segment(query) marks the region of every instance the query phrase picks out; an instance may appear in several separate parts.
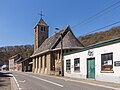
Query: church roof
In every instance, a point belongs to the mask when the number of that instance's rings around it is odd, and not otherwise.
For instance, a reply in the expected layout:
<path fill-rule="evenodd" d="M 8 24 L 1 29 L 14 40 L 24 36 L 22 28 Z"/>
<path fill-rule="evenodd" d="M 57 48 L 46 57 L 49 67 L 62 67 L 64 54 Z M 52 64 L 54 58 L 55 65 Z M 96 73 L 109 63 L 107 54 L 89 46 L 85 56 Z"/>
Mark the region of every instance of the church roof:
<path fill-rule="evenodd" d="M 63 38 L 62 41 L 63 39 L 63 49 L 76 49 L 84 47 L 83 46 L 79 41 L 74 35 L 71 30 L 69 26 L 67 26 L 67 27 L 54 34 L 54 35 L 46 39 L 39 48 L 35 51 L 31 57 L 33 57 L 46 52 L 54 50 L 61 49 L 60 40 L 61 42 L 61 34 Z"/>

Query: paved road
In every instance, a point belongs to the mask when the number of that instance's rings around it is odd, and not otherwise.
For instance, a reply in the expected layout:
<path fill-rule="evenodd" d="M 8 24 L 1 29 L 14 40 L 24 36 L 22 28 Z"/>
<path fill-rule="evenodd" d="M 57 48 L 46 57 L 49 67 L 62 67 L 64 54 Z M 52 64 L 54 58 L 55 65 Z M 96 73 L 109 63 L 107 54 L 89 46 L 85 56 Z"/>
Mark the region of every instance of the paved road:
<path fill-rule="evenodd" d="M 61 79 L 53 77 L 52 77 L 41 75 L 29 73 L 17 72 L 12 72 L 15 77 L 16 78 L 19 85 L 19 88 L 22 90 L 113 90 L 113 89 L 101 87 L 100 86 L 96 86 L 83 83 L 70 81 L 66 79 Z"/>

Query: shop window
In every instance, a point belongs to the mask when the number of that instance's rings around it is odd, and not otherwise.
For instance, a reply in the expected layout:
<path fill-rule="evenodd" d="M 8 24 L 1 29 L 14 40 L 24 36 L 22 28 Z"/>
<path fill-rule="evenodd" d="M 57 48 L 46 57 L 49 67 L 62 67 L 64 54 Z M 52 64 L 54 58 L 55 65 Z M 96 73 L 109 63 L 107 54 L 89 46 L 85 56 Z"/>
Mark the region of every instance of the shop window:
<path fill-rule="evenodd" d="M 105 54 L 102 54 L 101 57 L 101 71 L 113 71 L 113 53 L 109 53 Z"/>
<path fill-rule="evenodd" d="M 80 70 L 80 58 L 75 58 L 74 61 L 74 71 L 75 71 L 79 72 Z"/>
<path fill-rule="evenodd" d="M 71 62 L 70 61 L 72 60 L 68 59 L 70 60 L 66 60 L 66 71 L 70 71 L 71 70 L 71 66 L 70 68 L 71 65 Z"/>

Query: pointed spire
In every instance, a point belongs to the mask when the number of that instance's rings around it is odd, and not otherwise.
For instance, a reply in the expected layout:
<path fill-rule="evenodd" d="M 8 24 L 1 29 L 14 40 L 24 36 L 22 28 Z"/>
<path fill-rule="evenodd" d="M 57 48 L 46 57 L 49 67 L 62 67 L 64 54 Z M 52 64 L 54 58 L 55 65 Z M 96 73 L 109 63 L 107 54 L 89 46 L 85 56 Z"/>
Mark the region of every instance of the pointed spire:
<path fill-rule="evenodd" d="M 42 18 L 41 18 L 39 22 L 37 23 L 40 25 L 48 26 Z"/>

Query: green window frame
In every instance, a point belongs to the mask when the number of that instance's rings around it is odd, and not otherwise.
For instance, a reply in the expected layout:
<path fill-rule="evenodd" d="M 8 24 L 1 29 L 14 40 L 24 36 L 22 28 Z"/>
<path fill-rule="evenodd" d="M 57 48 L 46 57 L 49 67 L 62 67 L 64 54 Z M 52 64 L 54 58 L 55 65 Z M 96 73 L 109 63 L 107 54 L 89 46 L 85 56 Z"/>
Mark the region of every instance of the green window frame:
<path fill-rule="evenodd" d="M 71 60 L 69 59 L 67 60 L 66 61 L 66 71 L 71 71 Z"/>

